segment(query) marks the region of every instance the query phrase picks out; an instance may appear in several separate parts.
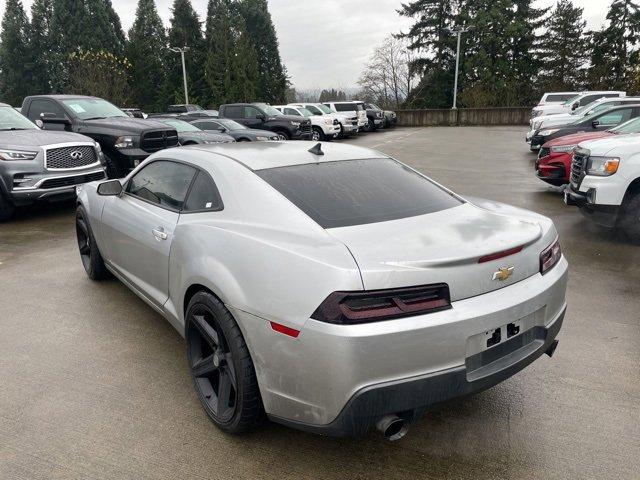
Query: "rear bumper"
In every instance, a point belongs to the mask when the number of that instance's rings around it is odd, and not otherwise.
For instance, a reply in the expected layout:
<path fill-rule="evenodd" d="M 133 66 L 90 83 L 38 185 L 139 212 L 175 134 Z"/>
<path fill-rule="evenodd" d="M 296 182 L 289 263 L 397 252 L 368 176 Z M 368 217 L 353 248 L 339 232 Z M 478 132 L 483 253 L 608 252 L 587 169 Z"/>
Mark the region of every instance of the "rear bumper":
<path fill-rule="evenodd" d="M 397 414 L 409 422 L 417 421 L 427 407 L 456 398 L 483 391 L 507 379 L 526 367 L 546 352 L 555 347 L 556 338 L 562 326 L 566 308 L 547 326 L 538 326 L 495 347 L 496 351 L 489 350 L 475 355 L 467 359 L 465 366 L 456 367 L 432 374 L 369 386 L 357 392 L 350 400 L 335 420 L 327 425 L 315 425 L 298 422 L 270 415 L 271 420 L 296 428 L 314 433 L 335 436 L 361 436 L 371 429 L 377 420 L 386 415 Z M 475 364 L 484 366 L 470 371 Z"/>

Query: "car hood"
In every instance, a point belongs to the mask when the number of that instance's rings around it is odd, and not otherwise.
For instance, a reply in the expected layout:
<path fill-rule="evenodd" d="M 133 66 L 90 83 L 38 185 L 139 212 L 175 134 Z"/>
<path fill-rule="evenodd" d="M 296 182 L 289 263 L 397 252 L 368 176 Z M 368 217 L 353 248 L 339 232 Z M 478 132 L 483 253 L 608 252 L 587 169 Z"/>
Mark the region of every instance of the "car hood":
<path fill-rule="evenodd" d="M 295 122 L 299 122 L 305 124 L 310 124 L 311 120 L 308 119 L 303 117 L 291 115 L 280 115 L 282 116 L 275 117 L 271 117 L 267 120 L 284 121 Z"/>
<path fill-rule="evenodd" d="M 347 245 L 360 269 L 365 289 L 379 289 L 445 283 L 449 285 L 452 300 L 460 300 L 492 291 L 518 282 L 539 272 L 539 254 L 553 239 L 544 239 L 544 227 L 533 217 L 507 215 L 490 211 L 468 202 L 457 207 L 429 214 L 385 222 L 331 229 L 326 231 Z M 500 259 L 479 263 L 481 257 L 505 251 L 523 246 L 522 251 Z M 503 267 L 514 267 L 513 275 L 505 281 L 493 280 L 493 274 Z"/>
<path fill-rule="evenodd" d="M 235 141 L 232 137 L 226 134 L 205 131 L 195 132 L 184 132 L 178 133 L 179 138 L 187 140 L 189 139 L 201 141 L 220 142 L 230 142 Z"/>
<path fill-rule="evenodd" d="M 238 129 L 231 132 L 238 135 L 242 134 L 254 138 L 259 136 L 263 136 L 269 138 L 276 136 L 274 132 L 266 130 L 252 129 Z"/>
<path fill-rule="evenodd" d="M 124 132 L 135 134 L 139 134 L 148 130 L 171 130 L 171 127 L 159 121 L 155 121 L 150 118 L 146 119 L 141 119 L 130 117 L 113 117 L 104 119 L 88 120 L 84 121 L 84 126 L 104 128 L 112 128 Z"/>
<path fill-rule="evenodd" d="M 611 154 L 615 150 L 619 150 L 640 151 L 640 134 L 629 134 L 625 135 L 614 135 L 604 138 L 580 142 L 579 147 L 590 150 L 591 154 L 595 156 Z"/>
<path fill-rule="evenodd" d="M 70 132 L 53 131 L 45 130 L 32 129 L 30 130 L 0 131 L 0 146 L 5 147 L 16 147 L 43 146 L 61 143 L 74 142 L 88 142 L 95 143 L 92 139 L 86 136 Z"/>
<path fill-rule="evenodd" d="M 576 115 L 572 115 L 568 113 L 560 113 L 554 114 L 546 115 L 532 119 L 534 123 L 542 122 L 542 125 L 540 128 L 545 128 L 552 125 L 561 125 L 570 123 L 579 119 L 581 117 Z"/>
<path fill-rule="evenodd" d="M 576 145 L 581 142 L 589 140 L 607 137 L 611 136 L 616 135 L 605 130 L 604 132 L 600 131 L 601 132 L 586 132 L 573 134 L 560 137 L 549 141 L 544 144 L 544 147 L 549 147 L 571 145 Z"/>

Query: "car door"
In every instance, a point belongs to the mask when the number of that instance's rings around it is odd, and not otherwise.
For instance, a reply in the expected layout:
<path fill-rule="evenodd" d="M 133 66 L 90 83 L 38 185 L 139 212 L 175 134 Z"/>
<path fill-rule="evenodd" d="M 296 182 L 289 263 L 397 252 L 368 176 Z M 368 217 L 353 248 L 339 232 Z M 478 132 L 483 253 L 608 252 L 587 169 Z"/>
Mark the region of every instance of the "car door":
<path fill-rule="evenodd" d="M 157 160 L 150 163 L 133 175 L 124 186 L 123 195 L 108 198 L 103 209 L 102 220 L 102 233 L 106 249 L 105 258 L 127 281 L 153 305 L 160 307 L 165 303 L 168 297 L 168 282 L 169 256 L 175 227 L 178 221 L 186 197 L 197 170 L 193 167 L 179 162 L 164 160 Z"/>
<path fill-rule="evenodd" d="M 260 110 L 253 106 L 244 106 L 244 124 L 250 128 L 262 128 L 262 124 L 264 120 L 257 117 L 262 115 L 264 118 L 264 114 Z"/>

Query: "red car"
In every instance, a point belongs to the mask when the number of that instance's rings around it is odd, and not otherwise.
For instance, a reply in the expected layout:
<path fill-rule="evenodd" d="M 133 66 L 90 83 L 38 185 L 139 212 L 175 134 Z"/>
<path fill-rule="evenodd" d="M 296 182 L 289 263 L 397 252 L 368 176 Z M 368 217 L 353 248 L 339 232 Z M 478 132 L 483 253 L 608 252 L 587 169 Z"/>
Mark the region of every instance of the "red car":
<path fill-rule="evenodd" d="M 608 137 L 614 135 L 640 133 L 640 116 L 607 131 L 595 132 L 586 132 L 573 134 L 557 138 L 546 142 L 541 148 L 535 166 L 536 176 L 540 179 L 554 186 L 560 186 L 569 183 L 571 164 L 573 153 L 573 149 L 580 143 L 585 141 Z"/>

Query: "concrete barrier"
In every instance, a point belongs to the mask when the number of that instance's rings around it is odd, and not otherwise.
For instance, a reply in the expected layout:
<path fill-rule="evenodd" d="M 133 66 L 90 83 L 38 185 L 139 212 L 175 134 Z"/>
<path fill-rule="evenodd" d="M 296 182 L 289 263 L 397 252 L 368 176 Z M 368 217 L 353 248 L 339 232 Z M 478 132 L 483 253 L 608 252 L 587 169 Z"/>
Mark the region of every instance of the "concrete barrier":
<path fill-rule="evenodd" d="M 436 109 L 402 110 L 397 110 L 398 121 L 398 125 L 403 126 L 445 126 L 468 125 L 527 125 L 530 119 L 531 107 L 498 107 L 496 108 L 479 108 L 459 109 L 455 110 L 449 109 Z"/>

